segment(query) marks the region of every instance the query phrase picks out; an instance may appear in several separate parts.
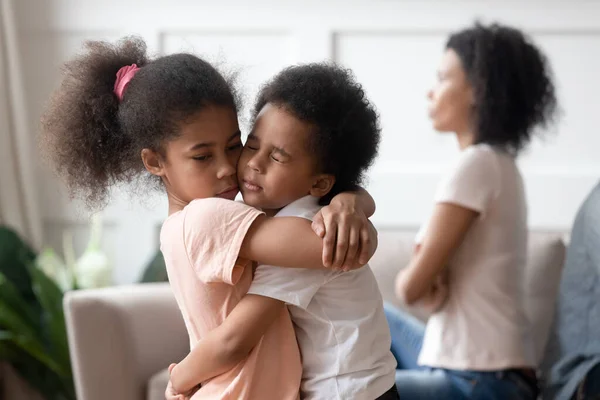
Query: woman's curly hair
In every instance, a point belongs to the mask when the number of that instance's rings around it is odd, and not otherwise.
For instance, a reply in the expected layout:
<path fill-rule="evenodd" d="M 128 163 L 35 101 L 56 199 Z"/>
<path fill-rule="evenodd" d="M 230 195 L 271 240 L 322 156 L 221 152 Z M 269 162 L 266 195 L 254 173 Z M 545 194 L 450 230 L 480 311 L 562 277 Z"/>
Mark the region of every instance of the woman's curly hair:
<path fill-rule="evenodd" d="M 520 30 L 498 24 L 484 25 L 477 23 L 473 27 L 451 34 L 445 48 L 454 50 L 460 58 L 468 79 L 475 90 L 475 121 L 476 143 L 485 143 L 501 147 L 515 155 L 527 145 L 536 127 L 546 128 L 553 123 L 558 111 L 558 106 L 552 74 L 547 58 L 533 42 Z"/>

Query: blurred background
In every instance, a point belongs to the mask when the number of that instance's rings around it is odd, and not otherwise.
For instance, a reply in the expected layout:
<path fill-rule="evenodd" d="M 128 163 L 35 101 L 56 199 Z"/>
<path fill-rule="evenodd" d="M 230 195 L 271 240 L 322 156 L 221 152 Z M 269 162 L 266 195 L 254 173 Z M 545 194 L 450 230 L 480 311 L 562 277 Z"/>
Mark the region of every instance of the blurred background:
<path fill-rule="evenodd" d="M 162 1 L 106 0 L 2 0 L 0 29 L 0 222 L 13 228 L 37 250 L 49 245 L 62 256 L 65 231 L 73 235 L 76 255 L 81 253 L 88 244 L 91 214 L 79 203 L 70 200 L 61 184 L 39 160 L 36 140 L 42 108 L 59 80 L 61 64 L 80 50 L 85 39 L 113 40 L 132 34 L 144 37 L 152 54 L 158 55 L 184 51 L 197 54 L 236 74 L 246 103 L 241 118 L 243 132 L 248 133 L 248 111 L 261 84 L 287 65 L 310 61 L 331 60 L 351 68 L 380 112 L 383 135 L 379 158 L 369 174 L 368 188 L 379 206 L 373 220 L 379 229 L 399 228 L 413 230 L 428 214 L 439 177 L 459 152 L 452 136 L 435 133 L 428 122 L 426 92 L 436 79 L 436 69 L 448 34 L 479 19 L 483 22 L 500 21 L 526 30 L 546 53 L 554 69 L 563 116 L 556 128 L 534 142 L 520 160 L 529 202 L 529 225 L 534 230 L 567 232 L 583 198 L 600 177 L 600 136 L 596 117 L 600 112 L 600 1 L 536 1 L 428 1 L 379 0 L 361 1 L 203 1 L 181 0 Z M 158 250 L 158 232 L 167 212 L 166 201 L 160 193 L 143 199 L 129 196 L 126 191 L 116 191 L 109 206 L 100 214 L 101 249 L 112 267 L 114 284 L 135 283 Z"/>

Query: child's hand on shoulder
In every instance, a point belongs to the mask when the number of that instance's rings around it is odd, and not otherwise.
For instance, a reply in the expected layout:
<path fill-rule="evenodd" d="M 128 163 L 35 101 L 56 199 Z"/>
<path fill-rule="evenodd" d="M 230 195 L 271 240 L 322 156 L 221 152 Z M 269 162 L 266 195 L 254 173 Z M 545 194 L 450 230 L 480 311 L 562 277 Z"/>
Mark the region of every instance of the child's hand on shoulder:
<path fill-rule="evenodd" d="M 363 211 L 356 203 L 356 196 L 351 194 L 340 194 L 333 199 L 329 205 L 322 208 L 314 217 L 312 226 L 315 233 L 324 239 L 323 250 L 323 262 L 325 266 L 346 271 L 358 268 L 366 264 L 375 252 L 378 243 L 376 230 Z"/>

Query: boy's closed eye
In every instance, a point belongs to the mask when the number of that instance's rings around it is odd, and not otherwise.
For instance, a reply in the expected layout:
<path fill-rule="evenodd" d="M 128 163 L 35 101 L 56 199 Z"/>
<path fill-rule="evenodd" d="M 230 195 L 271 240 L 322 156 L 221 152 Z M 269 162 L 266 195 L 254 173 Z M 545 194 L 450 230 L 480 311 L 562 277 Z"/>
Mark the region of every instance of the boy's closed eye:
<path fill-rule="evenodd" d="M 279 147 L 273 146 L 273 149 L 271 150 L 270 157 L 273 160 L 279 163 L 283 163 L 288 162 L 291 157 L 284 149 Z M 259 141 L 258 137 L 251 133 L 248 137 L 248 139 L 245 145 L 245 148 L 251 151 L 258 151 L 260 148 Z"/>
<path fill-rule="evenodd" d="M 248 136 L 246 143 L 245 142 L 245 147 L 252 150 L 258 150 L 259 146 L 259 140 L 257 136 L 255 136 L 255 134 L 251 132 Z"/>
<path fill-rule="evenodd" d="M 283 157 L 279 154 L 275 152 L 270 155 L 271 159 L 278 163 L 282 164 L 287 162 L 288 160 L 284 157 Z"/>
<path fill-rule="evenodd" d="M 271 158 L 276 161 L 280 163 L 284 163 L 290 161 L 291 157 L 285 150 L 281 148 L 275 147 L 271 153 Z"/>

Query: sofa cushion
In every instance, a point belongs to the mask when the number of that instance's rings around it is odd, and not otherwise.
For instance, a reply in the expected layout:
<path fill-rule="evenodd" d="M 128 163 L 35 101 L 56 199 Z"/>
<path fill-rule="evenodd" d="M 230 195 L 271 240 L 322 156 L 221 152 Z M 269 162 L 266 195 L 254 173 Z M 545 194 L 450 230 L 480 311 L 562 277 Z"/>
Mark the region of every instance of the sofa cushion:
<path fill-rule="evenodd" d="M 414 240 L 415 232 L 411 231 L 389 230 L 380 230 L 378 237 L 378 247 L 369 264 L 378 282 L 384 301 L 391 303 L 399 307 L 403 306 L 396 297 L 394 288 L 396 276 L 399 270 L 408 264 L 414 248 Z"/>
<path fill-rule="evenodd" d="M 528 260 L 525 277 L 526 288 L 525 293 L 526 297 L 525 306 L 528 319 L 532 324 L 536 361 L 540 362 L 548 339 L 555 308 L 555 302 L 559 286 L 566 253 L 565 243 L 559 235 L 552 235 L 534 234 L 529 236 Z"/>
<path fill-rule="evenodd" d="M 169 373 L 167 367 L 165 369 L 155 374 L 149 379 L 147 387 L 147 400 L 165 400 L 165 390 L 167 386 L 169 379 Z"/>

